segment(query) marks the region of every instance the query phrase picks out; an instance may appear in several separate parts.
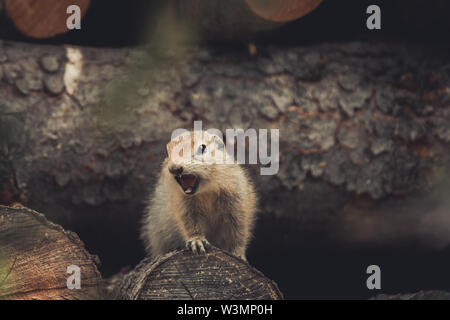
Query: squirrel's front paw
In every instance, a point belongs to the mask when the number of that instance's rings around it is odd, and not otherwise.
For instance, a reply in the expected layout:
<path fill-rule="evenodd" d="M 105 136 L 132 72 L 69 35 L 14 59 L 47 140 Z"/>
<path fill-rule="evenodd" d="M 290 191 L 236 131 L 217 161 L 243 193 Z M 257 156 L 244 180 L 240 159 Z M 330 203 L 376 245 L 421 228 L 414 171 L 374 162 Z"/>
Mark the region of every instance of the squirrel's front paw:
<path fill-rule="evenodd" d="M 190 250 L 196 254 L 202 253 L 204 254 L 206 253 L 206 249 L 210 248 L 211 246 L 207 240 L 203 237 L 195 237 L 188 239 L 186 242 L 186 247 L 189 251 Z"/>

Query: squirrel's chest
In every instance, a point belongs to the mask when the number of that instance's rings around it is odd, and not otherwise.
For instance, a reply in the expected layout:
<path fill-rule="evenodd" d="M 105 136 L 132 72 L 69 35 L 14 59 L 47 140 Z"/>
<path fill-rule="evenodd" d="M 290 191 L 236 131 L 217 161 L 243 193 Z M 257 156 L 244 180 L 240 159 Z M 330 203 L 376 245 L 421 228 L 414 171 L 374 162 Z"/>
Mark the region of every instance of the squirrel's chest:
<path fill-rule="evenodd" d="M 236 199 L 232 197 L 226 197 L 223 195 L 220 197 L 206 197 L 206 194 L 203 199 L 197 198 L 195 203 L 191 203 L 193 212 L 196 216 L 197 223 L 200 225 L 200 228 L 207 239 L 210 243 L 218 247 L 228 250 L 230 250 L 228 243 L 230 242 L 230 237 L 232 237 L 233 231 L 236 227 L 237 219 L 233 216 L 237 213 L 236 208 L 234 203 Z"/>
<path fill-rule="evenodd" d="M 206 238 L 212 244 L 217 247 L 222 248 L 226 250 L 232 250 L 228 247 L 231 239 L 229 238 L 233 236 L 233 230 L 234 226 L 233 223 L 233 219 L 230 219 L 230 212 L 226 212 L 222 209 L 218 209 L 213 215 L 203 222 L 202 228 Z"/>

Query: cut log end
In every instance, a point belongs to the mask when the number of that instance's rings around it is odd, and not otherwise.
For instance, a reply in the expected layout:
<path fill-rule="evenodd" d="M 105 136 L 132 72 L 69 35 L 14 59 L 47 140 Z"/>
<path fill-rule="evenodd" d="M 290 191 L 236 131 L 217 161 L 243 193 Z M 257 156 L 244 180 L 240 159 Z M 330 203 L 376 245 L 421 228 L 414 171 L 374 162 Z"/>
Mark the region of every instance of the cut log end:
<path fill-rule="evenodd" d="M 64 230 L 61 226 L 51 223 L 41 214 L 23 207 L 15 208 L 0 206 L 0 299 L 31 299 L 35 300 L 64 299 L 94 299 L 101 298 L 101 277 L 97 267 L 97 259 L 86 251 L 83 243 L 75 233 Z M 80 273 L 80 289 L 76 287 L 76 280 L 69 282 L 74 285 L 72 289 L 68 289 L 68 278 L 75 274 L 74 268 L 68 270 L 68 266 L 78 266 Z"/>
<path fill-rule="evenodd" d="M 271 300 L 281 300 L 283 296 L 276 284 L 246 262 L 220 249 L 213 248 L 205 255 L 195 255 L 191 252 L 186 250 L 173 252 L 154 260 L 146 257 L 135 269 L 124 276 L 112 287 L 112 298 L 127 300 L 190 300 L 241 299 L 256 300 L 260 299 Z"/>
<path fill-rule="evenodd" d="M 245 0 L 250 9 L 259 16 L 265 19 L 277 22 L 286 22 L 301 18 L 312 11 L 318 7 L 322 0 L 286 0 L 282 1 L 274 0 Z"/>
<path fill-rule="evenodd" d="M 8 15 L 18 29 L 27 36 L 40 39 L 49 38 L 69 31 L 67 27 L 67 20 L 70 15 L 67 12 L 67 8 L 72 5 L 77 5 L 80 9 L 81 19 L 85 14 L 89 7 L 91 0 L 60 0 L 56 1 L 52 0 L 5 0 L 5 5 Z"/>

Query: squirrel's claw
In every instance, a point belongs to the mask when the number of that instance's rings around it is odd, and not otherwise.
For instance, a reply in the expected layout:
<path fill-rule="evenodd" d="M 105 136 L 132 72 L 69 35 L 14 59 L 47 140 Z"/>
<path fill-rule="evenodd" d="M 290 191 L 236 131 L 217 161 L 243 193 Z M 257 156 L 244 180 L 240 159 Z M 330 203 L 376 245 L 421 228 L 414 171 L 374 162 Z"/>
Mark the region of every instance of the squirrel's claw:
<path fill-rule="evenodd" d="M 206 254 L 206 250 L 211 246 L 207 240 L 205 238 L 195 237 L 196 238 L 192 238 L 187 241 L 186 242 L 186 248 L 196 254 L 203 253 L 201 254 Z"/>

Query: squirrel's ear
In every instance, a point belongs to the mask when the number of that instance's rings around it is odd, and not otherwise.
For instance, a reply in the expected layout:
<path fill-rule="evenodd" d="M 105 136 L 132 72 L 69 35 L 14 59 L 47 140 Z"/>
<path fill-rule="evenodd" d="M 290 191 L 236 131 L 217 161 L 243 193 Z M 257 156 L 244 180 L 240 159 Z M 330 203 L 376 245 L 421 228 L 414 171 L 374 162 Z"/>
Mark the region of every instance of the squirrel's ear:
<path fill-rule="evenodd" d="M 191 136 L 189 132 L 184 133 L 186 134 L 182 134 L 177 136 L 167 143 L 166 147 L 168 155 L 168 157 L 174 160 L 175 158 L 182 157 L 184 156 L 184 152 L 191 150 L 193 145 L 192 146 L 193 140 L 192 142 Z"/>
<path fill-rule="evenodd" d="M 218 137 L 215 137 L 215 141 L 216 147 L 218 150 L 224 150 L 224 146 L 225 146 L 224 142 Z"/>

